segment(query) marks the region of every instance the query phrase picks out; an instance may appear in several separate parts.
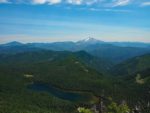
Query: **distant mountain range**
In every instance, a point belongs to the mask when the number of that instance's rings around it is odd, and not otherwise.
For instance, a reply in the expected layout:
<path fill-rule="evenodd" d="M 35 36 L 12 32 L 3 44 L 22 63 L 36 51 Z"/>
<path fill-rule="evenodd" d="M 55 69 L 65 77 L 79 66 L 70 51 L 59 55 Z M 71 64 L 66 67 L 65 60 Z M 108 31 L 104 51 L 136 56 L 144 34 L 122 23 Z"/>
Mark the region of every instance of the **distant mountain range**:
<path fill-rule="evenodd" d="M 62 46 L 66 45 L 69 45 L 73 47 L 74 46 L 88 45 L 103 44 L 101 45 L 106 44 L 110 44 L 115 46 L 124 47 L 137 47 L 144 48 L 148 48 L 150 47 L 150 43 L 138 42 L 107 42 L 103 41 L 90 37 L 82 40 L 80 40 L 76 42 L 69 41 L 59 42 L 43 43 L 26 43 L 26 45 L 31 45 L 40 46 L 38 47 L 42 46 L 43 46 L 43 47 L 47 45 L 52 46 L 57 46 L 55 45 L 59 46 L 64 45 Z M 6 46 L 10 46 L 23 45 L 23 43 L 15 41 L 10 42 L 5 44 L 1 44 L 1 45 Z"/>
<path fill-rule="evenodd" d="M 90 54 L 94 56 L 98 57 L 102 59 L 106 59 L 114 63 L 115 64 L 121 63 L 123 61 L 127 60 L 128 58 L 132 58 L 137 56 L 147 54 L 145 53 L 150 53 L 150 43 L 132 42 L 106 42 L 102 41 L 92 38 L 89 38 L 75 42 L 65 41 L 67 42 L 62 42 L 44 43 L 28 43 L 24 44 L 16 41 L 0 45 L 0 53 L 15 53 L 29 51 L 36 51 L 40 49 L 46 50 L 61 51 L 69 51 L 73 52 L 80 51 L 85 51 Z"/>

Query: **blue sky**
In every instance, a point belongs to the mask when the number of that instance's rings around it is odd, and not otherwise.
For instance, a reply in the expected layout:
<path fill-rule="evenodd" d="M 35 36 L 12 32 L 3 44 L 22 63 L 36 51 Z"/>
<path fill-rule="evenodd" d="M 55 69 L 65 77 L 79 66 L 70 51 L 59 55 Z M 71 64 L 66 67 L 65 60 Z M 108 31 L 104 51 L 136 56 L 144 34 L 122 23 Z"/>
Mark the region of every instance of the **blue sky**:
<path fill-rule="evenodd" d="M 93 37 L 101 40 L 108 41 L 133 41 L 150 42 L 150 0 L 0 0 L 0 43 L 4 43 L 12 41 L 31 42 L 43 42 L 66 41 L 75 41 L 83 39 L 89 37 Z"/>

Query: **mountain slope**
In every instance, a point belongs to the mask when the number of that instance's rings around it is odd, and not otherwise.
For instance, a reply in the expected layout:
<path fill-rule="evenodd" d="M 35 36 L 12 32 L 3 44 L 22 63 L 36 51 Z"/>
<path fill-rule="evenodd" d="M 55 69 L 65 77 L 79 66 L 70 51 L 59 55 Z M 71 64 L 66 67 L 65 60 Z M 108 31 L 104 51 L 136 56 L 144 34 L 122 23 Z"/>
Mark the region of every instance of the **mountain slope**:
<path fill-rule="evenodd" d="M 82 62 L 88 66 L 97 70 L 97 71 L 106 73 L 109 69 L 110 70 L 113 65 L 113 63 L 107 59 L 103 58 L 99 58 L 95 56 L 90 55 L 90 54 L 84 51 L 80 51 L 78 52 L 74 52 L 74 55 Z"/>
<path fill-rule="evenodd" d="M 75 88 L 94 90 L 92 91 L 97 92 L 98 88 L 100 93 L 101 87 L 103 83 L 103 88 L 108 87 L 106 84 L 110 84 L 107 82 L 103 82 L 108 80 L 104 79 L 108 77 L 106 76 L 102 76 L 105 74 L 104 69 L 105 68 L 102 68 L 104 61 L 105 63 L 105 61 L 97 59 L 97 58 L 90 55 L 83 51 L 71 53 L 72 52 L 64 52 L 44 51 L 37 51 L 35 52 L 29 52 L 19 53 L 14 55 L 10 54 L 11 55 L 6 54 L 0 55 L 0 62 L 1 72 L 8 73 L 19 73 L 23 75 L 25 74 L 34 75 L 36 80 L 46 81 L 52 83 L 56 85 L 62 84 L 64 84 L 60 86 L 63 86 L 67 88 Z M 99 71 L 94 71 L 96 70 L 93 68 L 95 68 Z M 105 64 L 104 63 L 104 67 L 107 65 Z M 73 84 L 71 85 L 67 86 L 69 85 L 67 84 Z M 101 64 L 97 64 L 100 63 L 101 61 Z"/>
<path fill-rule="evenodd" d="M 15 54 L 5 54 L 1 55 L 0 60 L 0 101 L 1 99 L 0 106 L 0 112 L 5 113 L 16 113 L 20 112 L 25 113 L 37 113 L 39 112 L 44 113 L 48 113 L 52 112 L 53 113 L 74 113 L 80 104 L 89 104 L 92 102 L 87 100 L 85 101 L 81 100 L 80 103 L 66 100 L 59 98 L 54 95 L 50 94 L 46 92 L 39 92 L 33 91 L 28 89 L 27 85 L 37 82 L 43 83 L 48 85 L 56 86 L 63 90 L 70 90 L 77 91 L 75 90 L 83 91 L 81 90 L 91 91 L 95 92 L 98 91 L 98 95 L 101 91 L 101 83 L 104 79 L 102 74 L 87 66 L 83 63 L 72 53 L 64 52 L 43 51 L 33 52 L 27 52 Z"/>
<path fill-rule="evenodd" d="M 66 42 L 61 42 L 47 43 L 28 43 L 25 45 L 33 47 L 38 48 L 49 50 L 60 51 L 68 51 L 66 50 L 71 51 L 73 51 L 75 47 L 76 46 L 74 42 L 68 42 L 70 41 Z"/>
<path fill-rule="evenodd" d="M 15 41 L 14 41 L 4 44 L 1 45 L 6 47 L 9 46 L 15 46 L 24 45 L 22 43 Z"/>
<path fill-rule="evenodd" d="M 13 62 L 17 61 L 17 62 L 26 60 L 29 56 L 30 57 L 30 61 L 35 61 L 39 60 L 39 63 L 41 59 L 46 60 L 54 60 L 55 58 L 59 58 L 59 56 L 61 56 L 60 58 L 63 58 L 69 54 L 73 54 L 84 63 L 90 67 L 95 69 L 100 72 L 103 72 L 111 68 L 113 64 L 112 65 L 111 61 L 103 59 L 96 57 L 93 56 L 83 51 L 75 52 L 59 51 L 54 52 L 56 51 L 47 50 L 35 47 L 33 47 L 30 45 L 13 45 L 15 46 L 3 47 L 4 46 L 0 47 L 1 60 L 3 58 L 2 62 L 3 61 L 8 62 L 7 57 L 8 56 L 11 54 L 13 54 L 15 55 L 11 57 L 10 61 Z M 16 54 L 19 53 L 21 54 Z M 20 57 L 17 56 L 19 55 Z M 9 55 L 6 55 L 7 54 Z"/>
<path fill-rule="evenodd" d="M 42 44 L 39 46 L 34 46 L 31 44 L 30 46 L 36 47 L 49 50 L 60 51 L 65 51 L 63 50 L 72 51 L 82 51 L 82 50 L 87 52 L 92 55 L 103 59 L 107 59 L 112 62 L 116 64 L 117 64 L 130 58 L 148 53 L 150 53 L 150 48 L 146 48 L 132 47 L 121 47 L 117 46 L 107 43 L 95 40 L 96 39 L 90 39 L 86 41 L 80 41 L 76 43 L 68 42 L 63 42 L 47 44 Z"/>
<path fill-rule="evenodd" d="M 142 71 L 150 69 L 150 54 L 146 54 L 146 55 L 139 56 L 128 60 L 118 65 L 117 65 L 112 69 L 115 74 L 118 75 L 122 76 L 125 75 L 132 75 L 138 72 L 142 72 Z"/>
<path fill-rule="evenodd" d="M 146 43 L 142 42 L 144 43 L 140 42 L 110 42 L 110 44 L 121 47 L 132 47 L 145 48 L 150 48 L 150 43 Z"/>
<path fill-rule="evenodd" d="M 89 39 L 82 40 L 77 42 L 63 42 L 45 43 L 36 43 L 18 44 L 4 44 L 0 46 L 0 53 L 17 52 L 21 52 L 40 49 L 59 51 L 72 51 L 70 52 L 77 51 L 81 51 L 83 50 L 94 56 L 98 57 L 101 59 L 107 59 L 113 63 L 116 64 L 120 63 L 130 58 L 131 58 L 148 53 L 150 53 L 149 43 L 129 43 L 120 42 L 116 43 L 104 42 L 93 38 L 89 38 Z M 10 46 L 5 46 L 7 45 L 12 45 Z M 140 45 L 142 46 L 137 46 Z M 28 46 L 28 50 L 27 48 Z"/>
<path fill-rule="evenodd" d="M 87 52 L 95 56 L 102 58 L 108 59 L 112 61 L 113 63 L 117 64 L 126 60 L 130 58 L 131 58 L 142 55 L 148 53 L 150 53 L 150 49 L 146 48 L 141 48 L 125 47 L 119 47 L 110 45 L 106 45 L 107 44 L 103 45 L 95 45 L 95 48 L 94 45 L 91 47 L 90 46 L 85 49 Z"/>
<path fill-rule="evenodd" d="M 44 49 L 37 48 L 30 46 L 28 46 L 24 44 L 17 44 L 13 45 L 15 44 L 9 44 L 11 45 L 6 46 L 8 45 L 0 45 L 0 54 L 14 54 L 26 52 L 33 51 L 37 51 L 42 50 Z"/>
<path fill-rule="evenodd" d="M 0 61 L 1 73 L 10 73 L 11 75 L 15 74 L 19 75 L 18 74 L 22 76 L 26 74 L 33 75 L 35 81 L 42 81 L 46 83 L 50 83 L 55 85 L 64 87 L 64 88 L 84 90 L 93 90 L 96 88 L 101 87 L 100 83 L 103 79 L 103 75 L 100 73 L 89 67 L 82 62 L 76 57 L 77 53 L 60 52 L 46 51 L 40 51 L 38 52 L 33 52 L 21 53 L 13 55 L 7 55 L 1 56 Z"/>

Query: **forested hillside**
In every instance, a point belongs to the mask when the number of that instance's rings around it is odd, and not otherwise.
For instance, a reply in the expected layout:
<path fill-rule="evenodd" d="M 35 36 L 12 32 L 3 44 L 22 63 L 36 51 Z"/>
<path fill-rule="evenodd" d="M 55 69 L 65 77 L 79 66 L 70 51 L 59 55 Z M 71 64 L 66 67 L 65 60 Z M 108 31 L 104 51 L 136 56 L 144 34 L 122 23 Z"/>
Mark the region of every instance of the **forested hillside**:
<path fill-rule="evenodd" d="M 12 51 L 2 52 L 0 54 L 0 97 L 1 101 L 0 103 L 1 107 L 0 112 L 5 113 L 10 113 L 8 112 L 17 113 L 42 113 L 40 112 L 49 113 L 76 113 L 78 107 L 85 107 L 91 109 L 91 107 L 98 104 L 100 98 L 103 99 L 103 106 L 105 106 L 105 112 L 112 100 L 119 105 L 121 105 L 120 103 L 124 102 L 128 105 L 131 110 L 134 110 L 136 107 L 144 113 L 148 113 L 149 109 L 149 100 L 150 98 L 149 93 L 150 79 L 149 75 L 150 63 L 150 55 L 148 54 L 132 58 L 128 60 L 117 65 L 115 65 L 109 60 L 90 55 L 90 54 L 84 51 L 73 52 L 65 51 L 54 51 L 46 50 L 35 48 L 28 48 L 21 51 L 16 50 Z"/>

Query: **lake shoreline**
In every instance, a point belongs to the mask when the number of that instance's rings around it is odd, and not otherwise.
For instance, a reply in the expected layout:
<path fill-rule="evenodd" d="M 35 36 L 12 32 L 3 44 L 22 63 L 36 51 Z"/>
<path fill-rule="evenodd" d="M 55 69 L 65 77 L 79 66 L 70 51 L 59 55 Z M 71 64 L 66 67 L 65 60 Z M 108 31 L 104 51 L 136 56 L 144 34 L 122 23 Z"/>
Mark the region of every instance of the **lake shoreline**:
<path fill-rule="evenodd" d="M 92 103 L 97 103 L 100 97 L 101 96 L 99 96 L 95 94 L 90 90 L 83 90 L 75 89 L 71 89 L 65 88 L 55 84 L 42 82 L 43 81 L 34 81 L 31 83 L 29 84 L 31 85 L 36 83 L 45 84 L 48 86 L 50 86 L 58 90 L 60 90 L 64 92 L 70 93 L 74 93 L 81 94 L 81 95 L 86 94 L 90 96 L 91 96 L 91 100 L 95 101 Z"/>

